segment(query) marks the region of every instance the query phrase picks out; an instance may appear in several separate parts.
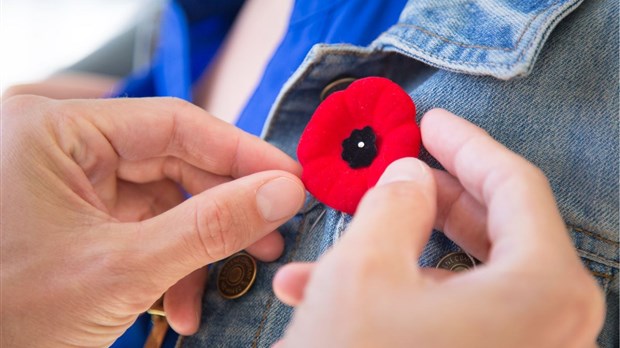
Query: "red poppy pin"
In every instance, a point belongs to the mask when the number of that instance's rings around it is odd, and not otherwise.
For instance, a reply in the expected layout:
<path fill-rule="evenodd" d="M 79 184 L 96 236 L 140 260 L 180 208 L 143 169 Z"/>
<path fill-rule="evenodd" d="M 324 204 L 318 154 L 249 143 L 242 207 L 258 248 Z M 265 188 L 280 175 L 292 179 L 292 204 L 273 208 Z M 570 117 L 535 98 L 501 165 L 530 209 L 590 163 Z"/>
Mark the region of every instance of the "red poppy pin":
<path fill-rule="evenodd" d="M 316 199 L 333 208 L 352 215 L 366 191 L 375 185 L 388 165 L 399 158 L 418 156 L 421 142 L 420 130 L 415 122 L 415 105 L 407 93 L 396 84 L 388 79 L 379 77 L 369 77 L 355 81 L 345 90 L 331 94 L 318 107 L 303 133 L 298 146 L 297 155 L 303 169 L 302 179 L 307 189 Z"/>

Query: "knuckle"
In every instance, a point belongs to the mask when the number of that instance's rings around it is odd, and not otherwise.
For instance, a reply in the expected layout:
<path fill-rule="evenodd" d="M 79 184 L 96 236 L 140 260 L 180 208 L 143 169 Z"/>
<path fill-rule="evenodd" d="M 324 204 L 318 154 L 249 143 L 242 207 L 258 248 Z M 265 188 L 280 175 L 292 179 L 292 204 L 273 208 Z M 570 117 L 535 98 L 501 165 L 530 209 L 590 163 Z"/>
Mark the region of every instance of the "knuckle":
<path fill-rule="evenodd" d="M 196 105 L 185 100 L 177 97 L 159 97 L 159 99 L 163 100 L 167 107 L 172 111 L 173 115 L 180 116 L 191 114 L 192 111 L 199 111 L 202 113 L 212 116 L 210 113 L 203 109 L 196 106 Z"/>
<path fill-rule="evenodd" d="M 58 139 L 63 139 L 63 135 L 71 132 L 75 133 L 80 123 L 84 122 L 84 117 L 79 102 L 67 101 L 56 101 L 54 100 L 48 104 L 46 111 L 42 115 L 46 122 L 57 135 Z"/>
<path fill-rule="evenodd" d="M 58 132 L 62 133 L 64 131 L 69 128 L 75 128 L 80 121 L 84 117 L 75 110 L 73 105 L 63 102 L 54 105 L 45 116 L 47 117 L 50 122 L 58 128 Z"/>
<path fill-rule="evenodd" d="M 162 168 L 162 174 L 166 177 L 171 179 L 175 182 L 183 184 L 187 182 L 187 180 L 184 176 L 185 171 L 183 170 L 186 163 L 176 157 L 168 156 L 164 161 Z"/>
<path fill-rule="evenodd" d="M 197 211 L 197 216 L 196 227 L 197 237 L 206 258 L 210 260 L 218 260 L 228 256 L 239 249 L 239 242 L 232 231 L 234 224 L 234 219 L 232 210 L 228 204 L 214 199 L 203 202 Z"/>
<path fill-rule="evenodd" d="M 549 182 L 546 175 L 540 168 L 527 161 L 520 173 L 525 180 L 529 182 L 533 182 L 548 186 L 549 186 Z"/>
<path fill-rule="evenodd" d="M 173 118 L 173 122 L 177 122 L 182 120 L 187 117 L 196 106 L 182 99 L 175 97 L 164 97 L 161 99 L 165 102 L 165 107 L 171 111 L 170 113 Z"/>
<path fill-rule="evenodd" d="M 162 99 L 164 99 L 167 107 L 171 110 L 170 115 L 171 115 L 167 129 L 168 135 L 167 151 L 173 153 L 184 152 L 188 152 L 186 141 L 187 139 L 184 138 L 181 130 L 183 125 L 186 121 L 187 116 L 191 113 L 186 109 L 194 107 L 189 103 L 181 99 L 173 97 L 167 97 Z"/>
<path fill-rule="evenodd" d="M 529 192 L 543 188 L 548 188 L 550 191 L 550 184 L 544 172 L 538 167 L 522 158 L 519 157 L 520 161 L 504 167 L 499 167 L 492 170 L 485 179 L 482 184 L 482 190 L 486 196 L 491 196 L 491 193 L 501 188 L 508 188 L 513 192 L 518 191 Z"/>
<path fill-rule="evenodd" d="M 176 97 L 162 97 L 162 101 L 163 100 L 167 103 L 168 103 L 172 110 L 176 110 L 180 109 L 182 110 L 192 105 L 188 102 L 180 98 Z"/>
<path fill-rule="evenodd" d="M 526 161 L 526 164 L 519 169 L 520 170 L 515 171 L 516 175 L 515 179 L 518 187 L 522 188 L 526 192 L 536 193 L 545 192 L 550 195 L 553 195 L 550 183 L 545 173 L 539 168 L 533 164 Z"/>

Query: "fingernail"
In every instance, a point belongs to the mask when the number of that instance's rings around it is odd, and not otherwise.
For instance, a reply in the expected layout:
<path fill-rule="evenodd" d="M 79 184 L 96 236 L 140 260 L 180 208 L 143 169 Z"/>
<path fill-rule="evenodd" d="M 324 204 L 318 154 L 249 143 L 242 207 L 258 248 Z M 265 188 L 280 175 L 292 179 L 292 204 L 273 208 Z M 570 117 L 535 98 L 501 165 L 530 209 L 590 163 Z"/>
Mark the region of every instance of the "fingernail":
<path fill-rule="evenodd" d="M 377 186 L 385 185 L 390 183 L 402 181 L 416 181 L 423 180 L 428 174 L 427 166 L 421 161 L 415 158 L 403 158 L 395 161 L 388 166 L 379 180 Z"/>
<path fill-rule="evenodd" d="M 295 214 L 300 208 L 305 196 L 304 190 L 299 183 L 290 179 L 284 177 L 280 177 L 272 180 L 264 184 L 258 189 L 256 197 L 258 209 L 265 220 L 269 222 L 277 221 Z"/>

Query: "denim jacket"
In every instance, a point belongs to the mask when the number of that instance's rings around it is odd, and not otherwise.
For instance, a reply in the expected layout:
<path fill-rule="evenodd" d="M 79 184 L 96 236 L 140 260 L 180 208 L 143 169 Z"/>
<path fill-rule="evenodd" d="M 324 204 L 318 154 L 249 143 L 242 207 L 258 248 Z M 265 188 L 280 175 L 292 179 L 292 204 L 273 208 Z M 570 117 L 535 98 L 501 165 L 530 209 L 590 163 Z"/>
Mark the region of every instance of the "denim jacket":
<path fill-rule="evenodd" d="M 386 76 L 401 85 L 416 102 L 418 120 L 428 110 L 435 107 L 445 108 L 484 128 L 495 138 L 542 169 L 548 176 L 569 233 L 580 256 L 607 295 L 608 312 L 605 326 L 599 338 L 599 345 L 606 347 L 618 347 L 618 228 L 619 214 L 618 167 L 618 2 L 613 0 L 593 0 L 582 3 L 578 0 L 414 0 L 405 6 L 398 22 L 367 47 L 344 45 L 316 45 L 282 89 L 270 113 L 263 137 L 294 157 L 299 137 L 318 104 L 322 90 L 333 81 L 343 77 Z M 194 336 L 181 338 L 180 347 L 268 347 L 282 337 L 293 310 L 275 299 L 270 283 L 278 267 L 292 261 L 314 261 L 339 238 L 351 220 L 351 216 L 331 209 L 309 197 L 303 209 L 280 229 L 286 244 L 284 254 L 274 263 L 258 263 L 256 282 L 247 294 L 237 299 L 227 300 L 218 293 L 216 283 L 219 265 L 212 267 L 204 299 L 201 328 Z M 434 267 L 442 257 L 461 248 L 436 230 L 432 235 L 419 261 L 420 266 Z M 437 162 L 424 151 L 420 157 L 437 168 Z"/>

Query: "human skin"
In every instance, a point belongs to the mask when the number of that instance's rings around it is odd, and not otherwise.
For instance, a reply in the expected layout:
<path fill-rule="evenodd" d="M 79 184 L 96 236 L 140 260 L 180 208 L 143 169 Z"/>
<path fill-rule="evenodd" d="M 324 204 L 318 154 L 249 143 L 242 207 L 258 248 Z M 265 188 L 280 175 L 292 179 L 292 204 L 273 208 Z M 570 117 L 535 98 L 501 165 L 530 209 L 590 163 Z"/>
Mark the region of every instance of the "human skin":
<path fill-rule="evenodd" d="M 69 73 L 65 72 L 53 75 L 42 81 L 26 84 L 15 85 L 10 87 L 3 93 L 2 98 L 4 100 L 17 95 L 36 95 L 56 99 L 98 98 L 113 94 L 114 89 L 118 87 L 118 80 L 115 78 L 98 74 L 86 73 Z"/>
<path fill-rule="evenodd" d="M 247 134 L 184 101 L 166 98 L 61 101 L 32 96 L 20 96 L 6 99 L 2 106 L 2 212 L 1 262 L 2 266 L 1 347 L 108 346 L 165 292 L 164 305 L 168 321 L 178 333 L 190 334 L 197 330 L 207 266 L 244 248 L 259 259 L 268 261 L 279 257 L 283 247 L 283 239 L 275 230 L 302 206 L 305 194 L 298 176 L 302 168 L 287 155 L 256 137 Z M 179 185 L 194 196 L 185 201 Z"/>
<path fill-rule="evenodd" d="M 342 239 L 315 264 L 296 263 L 283 267 L 274 279 L 274 292 L 284 302 L 296 307 L 292 323 L 277 347 L 493 347 L 594 347 L 605 315 L 603 294 L 578 258 L 557 208 L 548 182 L 540 170 L 495 141 L 481 129 L 447 111 L 436 109 L 428 112 L 422 119 L 421 129 L 424 146 L 445 167 L 448 172 L 431 169 L 421 161 L 411 158 L 398 160 L 388 168 L 375 188 L 364 197 L 352 222 Z M 433 227 L 440 230 L 483 263 L 473 270 L 459 273 L 421 268 L 416 263 Z"/>

